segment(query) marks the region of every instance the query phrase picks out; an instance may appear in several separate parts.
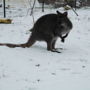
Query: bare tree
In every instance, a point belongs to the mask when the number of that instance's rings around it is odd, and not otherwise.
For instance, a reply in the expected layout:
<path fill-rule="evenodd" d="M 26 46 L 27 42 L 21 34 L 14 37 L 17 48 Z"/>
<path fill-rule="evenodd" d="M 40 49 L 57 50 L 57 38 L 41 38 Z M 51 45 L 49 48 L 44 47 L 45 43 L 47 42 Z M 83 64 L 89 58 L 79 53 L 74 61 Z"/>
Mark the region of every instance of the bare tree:
<path fill-rule="evenodd" d="M 36 0 L 34 0 L 33 6 L 32 6 L 30 15 L 34 14 L 33 13 L 33 10 L 35 6 Z"/>

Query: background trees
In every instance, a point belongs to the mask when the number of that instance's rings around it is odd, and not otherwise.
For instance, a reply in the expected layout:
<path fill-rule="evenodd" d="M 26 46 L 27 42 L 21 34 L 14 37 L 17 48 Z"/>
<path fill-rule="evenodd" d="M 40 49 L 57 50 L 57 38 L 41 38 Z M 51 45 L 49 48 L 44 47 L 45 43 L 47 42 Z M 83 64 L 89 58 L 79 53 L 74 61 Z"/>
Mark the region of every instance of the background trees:
<path fill-rule="evenodd" d="M 56 7 L 58 7 L 62 6 L 66 4 L 67 1 L 69 5 L 73 7 L 79 7 L 86 6 L 90 6 L 90 0 L 38 0 L 40 4 L 41 3 L 44 1 L 46 5 L 47 4 L 51 4 Z"/>

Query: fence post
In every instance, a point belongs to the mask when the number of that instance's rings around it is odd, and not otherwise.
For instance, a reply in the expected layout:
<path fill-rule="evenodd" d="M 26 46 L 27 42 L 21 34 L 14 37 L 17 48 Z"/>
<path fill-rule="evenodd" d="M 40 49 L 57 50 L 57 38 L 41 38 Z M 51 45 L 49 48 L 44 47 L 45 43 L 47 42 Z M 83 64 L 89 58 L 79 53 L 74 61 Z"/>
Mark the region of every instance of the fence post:
<path fill-rule="evenodd" d="M 42 12 L 44 12 L 44 0 L 43 0 L 42 5 Z"/>
<path fill-rule="evenodd" d="M 75 11 L 77 7 L 77 0 L 75 0 Z"/>
<path fill-rule="evenodd" d="M 5 3 L 6 5 L 5 0 L 3 0 L 3 5 L 4 15 L 4 19 L 6 16 L 6 12 L 5 5 L 6 7 Z"/>

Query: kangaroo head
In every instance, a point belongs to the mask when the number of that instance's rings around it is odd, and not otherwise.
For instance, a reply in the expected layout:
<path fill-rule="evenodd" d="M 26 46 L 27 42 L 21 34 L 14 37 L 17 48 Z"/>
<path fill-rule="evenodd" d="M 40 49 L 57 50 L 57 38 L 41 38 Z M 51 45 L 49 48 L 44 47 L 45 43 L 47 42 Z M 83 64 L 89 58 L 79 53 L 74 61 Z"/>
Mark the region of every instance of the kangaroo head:
<path fill-rule="evenodd" d="M 68 16 L 68 12 L 60 13 L 62 12 L 56 11 L 58 15 L 58 16 L 63 17 L 67 17 Z"/>
<path fill-rule="evenodd" d="M 69 18 L 68 17 L 68 12 L 60 13 L 62 12 L 57 11 L 57 23 L 60 27 L 64 29 L 64 28 L 68 29 L 72 29 L 72 24 Z"/>
<path fill-rule="evenodd" d="M 68 17 L 68 12 L 60 13 L 62 12 L 56 11 L 57 13 L 57 25 L 58 31 L 60 34 L 64 34 L 69 33 L 69 32 L 72 28 L 72 24 Z"/>

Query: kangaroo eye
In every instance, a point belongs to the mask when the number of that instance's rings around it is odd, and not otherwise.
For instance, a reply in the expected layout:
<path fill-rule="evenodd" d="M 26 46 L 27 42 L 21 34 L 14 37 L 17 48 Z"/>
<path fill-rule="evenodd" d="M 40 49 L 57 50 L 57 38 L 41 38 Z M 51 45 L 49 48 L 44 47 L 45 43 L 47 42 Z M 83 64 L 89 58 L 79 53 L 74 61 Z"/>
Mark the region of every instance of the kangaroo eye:
<path fill-rule="evenodd" d="M 58 20 L 57 23 L 60 24 L 61 24 L 61 20 Z"/>
<path fill-rule="evenodd" d="M 61 26 L 62 30 L 64 27 L 62 24 Z"/>
<path fill-rule="evenodd" d="M 60 21 L 57 22 L 60 23 Z"/>

